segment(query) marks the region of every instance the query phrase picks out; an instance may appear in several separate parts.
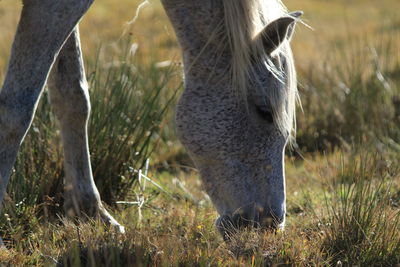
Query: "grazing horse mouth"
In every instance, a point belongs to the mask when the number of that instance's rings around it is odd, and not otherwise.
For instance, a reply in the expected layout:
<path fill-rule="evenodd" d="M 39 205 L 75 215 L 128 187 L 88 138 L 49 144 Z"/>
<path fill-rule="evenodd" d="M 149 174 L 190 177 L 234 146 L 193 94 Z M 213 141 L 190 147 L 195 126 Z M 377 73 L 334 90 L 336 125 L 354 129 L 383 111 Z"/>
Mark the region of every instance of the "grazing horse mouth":
<path fill-rule="evenodd" d="M 216 226 L 218 230 L 225 240 L 229 240 L 229 237 L 238 232 L 245 229 L 265 230 L 266 231 L 274 232 L 279 229 L 283 228 L 284 222 L 284 215 L 278 217 L 271 211 L 266 212 L 264 208 L 255 204 L 250 204 L 239 209 L 231 214 L 225 214 L 220 216 L 216 221 Z"/>

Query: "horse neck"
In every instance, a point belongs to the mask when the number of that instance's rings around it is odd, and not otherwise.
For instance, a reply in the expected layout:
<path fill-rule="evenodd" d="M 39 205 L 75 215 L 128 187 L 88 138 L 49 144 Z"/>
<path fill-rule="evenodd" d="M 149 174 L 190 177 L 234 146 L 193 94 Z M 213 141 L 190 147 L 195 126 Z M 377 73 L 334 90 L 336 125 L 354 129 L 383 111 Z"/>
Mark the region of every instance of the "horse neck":
<path fill-rule="evenodd" d="M 227 64 L 230 59 L 230 52 L 228 43 L 226 39 L 226 34 L 224 26 L 223 0 L 204 0 L 200 1 L 196 0 L 163 0 L 164 7 L 174 28 L 180 45 L 182 49 L 186 78 L 195 72 L 196 74 L 203 72 L 212 72 L 218 74 L 217 76 L 221 76 L 225 71 Z"/>

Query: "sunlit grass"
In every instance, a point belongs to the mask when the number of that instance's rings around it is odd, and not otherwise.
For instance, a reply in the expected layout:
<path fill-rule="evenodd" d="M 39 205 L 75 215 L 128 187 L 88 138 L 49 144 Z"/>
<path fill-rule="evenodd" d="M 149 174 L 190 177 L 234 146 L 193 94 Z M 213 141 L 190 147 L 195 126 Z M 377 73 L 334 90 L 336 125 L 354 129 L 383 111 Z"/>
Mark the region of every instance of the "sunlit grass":
<path fill-rule="evenodd" d="M 316 168 L 321 170 L 318 182 L 311 180 L 302 182 L 299 194 L 288 194 L 288 209 L 290 210 L 286 230 L 275 233 L 246 230 L 232 237 L 230 242 L 224 243 L 214 227 L 216 214 L 209 200 L 202 196 L 201 186 L 195 184 L 198 178 L 196 172 L 185 172 L 187 186 L 183 186 L 166 175 L 149 174 L 150 178 L 159 183 L 168 194 L 147 183 L 142 193 L 146 203 L 141 207 L 143 216 L 139 222 L 138 205 L 122 205 L 117 217 L 127 228 L 127 235 L 119 235 L 98 221 L 76 225 L 66 220 L 53 220 L 52 224 L 38 223 L 31 218 L 26 222 L 34 226 L 34 230 L 19 237 L 13 237 L 16 243 L 9 243 L 9 250 L 0 254 L 0 260 L 22 266 L 28 264 L 45 265 L 58 263 L 67 266 L 79 266 L 84 263 L 90 266 L 164 265 L 173 266 L 233 265 L 258 266 L 281 264 L 304 265 L 334 265 L 339 264 L 380 263 L 395 264 L 398 260 L 399 209 L 396 205 L 396 193 L 400 188 L 399 178 L 400 174 L 395 166 L 382 165 L 380 157 L 355 156 L 349 157 L 336 153 L 321 160 Z M 309 194 L 314 202 L 308 206 L 302 206 Z M 293 184 L 297 177 L 288 176 L 288 184 Z M 310 162 L 306 168 L 312 170 L 317 163 Z M 335 171 L 326 171 L 333 167 Z M 295 210 L 299 205 L 303 208 Z"/>
<path fill-rule="evenodd" d="M 300 25 L 293 43 L 300 79 L 300 91 L 304 112 L 298 112 L 298 150 L 286 157 L 287 197 L 287 226 L 285 231 L 270 233 L 250 230 L 239 233 L 228 243 L 223 242 L 214 225 L 217 214 L 201 186 L 199 175 L 174 135 L 173 110 L 170 101 L 181 85 L 180 54 L 172 29 L 158 1 L 150 1 L 134 25 L 125 25 L 134 15 L 140 0 L 122 0 L 117 3 L 109 0 L 97 0 L 80 25 L 93 109 L 90 124 L 90 141 L 94 173 L 98 186 L 112 213 L 127 229 L 127 235 L 120 235 L 98 221 L 74 223 L 62 217 L 62 153 L 58 129 L 45 92 L 39 106 L 37 117 L 21 149 L 0 220 L 0 232 L 9 250 L 0 250 L 0 263 L 9 266 L 201 266 L 336 265 L 399 265 L 399 239 L 400 173 L 398 168 L 400 135 L 399 20 L 395 8 L 398 0 L 388 0 L 377 5 L 374 0 L 336 1 L 307 0 L 303 1 L 287 0 L 289 10 L 305 10 L 305 21 L 313 27 L 314 31 Z M 21 2 L 0 0 L 0 77 L 4 78 L 7 58 Z M 171 62 L 165 69 L 156 63 L 167 60 Z M 151 181 L 139 178 L 139 173 L 145 174 Z"/>
<path fill-rule="evenodd" d="M 383 153 L 389 153 L 384 149 L 385 145 L 389 145 L 398 153 L 400 148 L 398 144 L 400 140 L 400 111 L 399 107 L 400 85 L 400 60 L 397 43 L 400 39 L 400 31 L 389 39 L 375 40 L 367 38 L 349 37 L 339 42 L 334 42 L 324 51 L 328 51 L 322 62 L 316 62 L 305 69 L 299 68 L 301 96 L 303 111 L 298 117 L 298 129 L 297 142 L 304 151 L 325 150 L 331 150 L 335 147 L 350 147 L 361 142 L 373 145 Z"/>
<path fill-rule="evenodd" d="M 367 153 L 349 160 L 342 168 L 341 172 L 334 182 L 329 193 L 329 199 L 325 202 L 329 217 L 326 221 L 326 237 L 322 246 L 333 256 L 332 263 L 340 262 L 346 265 L 372 265 L 377 264 L 385 266 L 393 266 L 400 261 L 400 213 L 392 199 L 398 194 L 399 184 L 395 184 L 399 178 L 398 165 L 387 162 L 378 155 L 373 156 Z"/>

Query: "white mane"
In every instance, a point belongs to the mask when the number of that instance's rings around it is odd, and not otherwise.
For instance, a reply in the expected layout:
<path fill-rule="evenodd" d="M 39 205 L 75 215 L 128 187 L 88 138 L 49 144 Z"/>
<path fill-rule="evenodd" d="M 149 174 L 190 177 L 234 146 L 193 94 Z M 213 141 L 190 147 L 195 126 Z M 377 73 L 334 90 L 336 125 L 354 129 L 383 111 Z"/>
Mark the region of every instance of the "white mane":
<path fill-rule="evenodd" d="M 278 53 L 285 58 L 286 64 L 286 68 L 282 70 L 277 69 L 269 60 L 266 60 L 265 50 L 261 38 L 255 38 L 268 23 L 282 16 L 288 16 L 286 8 L 280 0 L 223 0 L 225 19 L 225 25 L 230 46 L 232 53 L 231 76 L 233 88 L 236 88 L 239 96 L 246 99 L 249 81 L 254 77 L 255 71 L 252 67 L 251 58 L 252 55 L 259 55 L 260 64 L 266 64 L 269 70 L 273 72 L 278 78 L 282 77 L 281 81 L 286 83 L 286 91 L 274 90 L 276 87 L 267 88 L 264 93 L 268 99 L 273 109 L 274 120 L 279 129 L 284 133 L 288 133 L 293 138 L 296 130 L 295 115 L 295 105 L 297 97 L 297 85 L 296 74 L 291 49 L 288 41 L 285 41 L 280 47 Z"/>

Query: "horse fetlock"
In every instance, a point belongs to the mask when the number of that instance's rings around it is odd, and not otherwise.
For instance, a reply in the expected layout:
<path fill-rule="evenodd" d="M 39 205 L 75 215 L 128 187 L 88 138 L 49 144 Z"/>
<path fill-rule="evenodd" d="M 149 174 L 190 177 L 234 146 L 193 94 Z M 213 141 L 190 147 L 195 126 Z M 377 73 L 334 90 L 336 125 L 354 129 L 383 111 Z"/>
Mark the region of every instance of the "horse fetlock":
<path fill-rule="evenodd" d="M 114 228 L 117 232 L 122 234 L 125 233 L 125 228 L 113 218 L 110 214 L 104 207 L 101 202 L 100 197 L 96 189 L 89 189 L 90 187 L 75 187 L 79 190 L 73 190 L 73 186 L 65 186 L 64 208 L 65 212 L 68 217 L 73 218 L 77 217 L 81 219 L 94 218 L 99 218 L 100 220 Z"/>
<path fill-rule="evenodd" d="M 103 208 L 100 199 L 98 192 L 92 189 L 86 190 L 88 189 L 82 190 L 82 186 L 79 190 L 75 190 L 70 186 L 66 186 L 64 194 L 64 209 L 67 216 L 72 217 L 82 217 L 80 218 L 89 217 L 98 217 L 102 208 Z"/>
<path fill-rule="evenodd" d="M 64 84 L 65 88 L 61 89 L 55 85 L 54 85 L 49 82 L 50 101 L 53 109 L 59 119 L 65 116 L 78 116 L 86 119 L 89 115 L 91 109 L 89 97 L 88 93 L 82 87 L 78 85 L 68 85 L 70 86 Z M 71 99 L 71 101 L 65 101 L 65 99 Z M 68 92 L 63 92 L 64 89 Z"/>
<path fill-rule="evenodd" d="M 107 210 L 102 206 L 100 210 L 100 219 L 115 229 L 118 233 L 123 234 L 125 233 L 125 227 L 123 226 L 111 216 Z"/>

